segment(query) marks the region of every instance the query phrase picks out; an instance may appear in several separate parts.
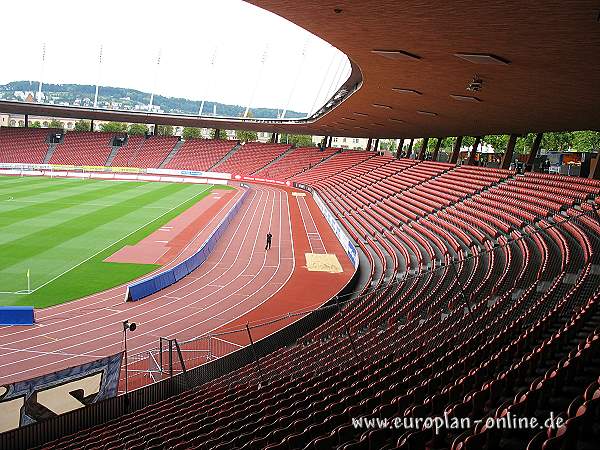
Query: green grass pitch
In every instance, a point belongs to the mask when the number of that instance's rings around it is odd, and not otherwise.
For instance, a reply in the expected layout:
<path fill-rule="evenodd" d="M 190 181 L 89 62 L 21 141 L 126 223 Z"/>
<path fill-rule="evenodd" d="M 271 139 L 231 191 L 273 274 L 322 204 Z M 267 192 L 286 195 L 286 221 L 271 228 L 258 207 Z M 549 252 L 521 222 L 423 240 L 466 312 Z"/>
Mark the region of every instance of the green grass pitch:
<path fill-rule="evenodd" d="M 67 179 L 53 179 L 42 177 L 0 177 L 0 305 L 32 305 L 38 308 L 54 305 L 107 289 L 134 279 L 155 270 L 158 266 L 149 264 L 108 263 L 102 261 L 124 246 L 135 244 L 206 196 L 216 186 L 206 185 Z M 30 270 L 31 293 L 27 294 L 27 274 Z"/>

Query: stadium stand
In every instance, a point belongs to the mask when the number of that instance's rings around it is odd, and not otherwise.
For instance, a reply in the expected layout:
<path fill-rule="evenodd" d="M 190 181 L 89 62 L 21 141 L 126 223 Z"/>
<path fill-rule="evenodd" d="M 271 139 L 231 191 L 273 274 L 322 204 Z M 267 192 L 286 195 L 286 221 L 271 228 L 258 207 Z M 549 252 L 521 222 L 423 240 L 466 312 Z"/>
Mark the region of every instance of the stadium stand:
<path fill-rule="evenodd" d="M 47 138 L 50 133 L 58 130 L 44 129 L 33 129 L 0 127 L 0 162 L 13 163 L 19 163 L 42 164 L 45 156 L 48 150 L 48 145 Z"/>
<path fill-rule="evenodd" d="M 147 138 L 144 136 L 130 136 L 125 146 L 121 147 L 118 152 L 111 165 L 115 167 L 129 167 L 152 168 L 158 168 L 173 148 L 178 141 L 178 138 L 173 136 L 151 136 Z"/>
<path fill-rule="evenodd" d="M 372 153 L 359 151 L 348 150 L 339 152 L 316 167 L 308 171 L 299 174 L 291 178 L 291 180 L 303 183 L 310 184 L 332 176 L 337 174 L 363 162 L 375 155 Z"/>
<path fill-rule="evenodd" d="M 238 141 L 218 140 L 187 139 L 170 162 L 166 164 L 166 168 L 171 169 L 180 169 L 199 170 L 206 171 L 210 169 L 231 151 L 234 146 L 238 144 Z"/>
<path fill-rule="evenodd" d="M 290 146 L 286 144 L 266 144 L 255 142 L 248 142 L 240 147 L 231 157 L 214 167 L 215 171 L 223 172 L 242 175 L 252 175 L 288 150 Z"/>
<path fill-rule="evenodd" d="M 58 145 L 49 162 L 50 164 L 104 166 L 112 150 L 112 141 L 116 133 L 104 132 L 82 132 L 72 131 L 65 133 L 64 142 Z"/>
<path fill-rule="evenodd" d="M 358 152 L 342 152 L 295 177 L 319 193 L 362 250 L 370 273 L 358 299 L 343 302 L 342 310 L 294 344 L 260 359 L 261 378 L 252 364 L 136 413 L 48 444 L 47 448 L 117 447 L 121 448 L 294 449 L 399 449 L 427 448 L 478 449 L 487 448 L 520 449 L 529 441 L 528 449 L 595 448 L 593 438 L 599 411 L 600 291 L 600 223 L 596 212 L 599 181 L 539 174 L 517 175 L 512 171 L 397 159 Z M 466 430 L 443 426 L 439 435 L 422 425 L 402 430 L 368 427 L 365 420 L 438 416 L 478 419 L 518 416 L 547 417 L 551 410 L 561 416 L 565 424 L 555 428 L 504 430 L 481 423 Z M 249 172 L 257 165 L 252 161 L 244 171 Z"/>
<path fill-rule="evenodd" d="M 285 180 L 306 170 L 310 169 L 336 153 L 340 149 L 330 148 L 321 149 L 314 147 L 301 147 L 293 150 L 285 155 L 278 161 L 274 164 L 256 173 L 257 176 L 281 180 Z"/>

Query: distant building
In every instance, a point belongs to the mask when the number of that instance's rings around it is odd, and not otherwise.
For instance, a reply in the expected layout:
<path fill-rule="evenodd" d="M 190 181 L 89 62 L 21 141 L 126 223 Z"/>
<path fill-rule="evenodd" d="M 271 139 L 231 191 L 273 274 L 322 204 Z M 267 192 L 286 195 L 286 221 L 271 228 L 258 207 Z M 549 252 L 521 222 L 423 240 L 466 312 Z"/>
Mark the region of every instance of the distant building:
<path fill-rule="evenodd" d="M 331 146 L 337 148 L 349 149 L 356 150 L 364 150 L 367 148 L 368 140 L 367 138 L 357 138 L 337 137 L 333 137 Z M 323 140 L 324 136 L 313 136 L 312 138 L 314 145 L 319 145 Z"/>

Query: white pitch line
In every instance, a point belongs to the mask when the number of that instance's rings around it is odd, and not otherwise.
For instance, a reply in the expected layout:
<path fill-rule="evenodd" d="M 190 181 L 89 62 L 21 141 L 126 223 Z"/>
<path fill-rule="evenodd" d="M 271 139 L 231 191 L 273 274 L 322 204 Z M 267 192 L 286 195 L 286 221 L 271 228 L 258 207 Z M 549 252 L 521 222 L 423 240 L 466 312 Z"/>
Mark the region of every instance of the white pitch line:
<path fill-rule="evenodd" d="M 159 219 L 180 206 L 185 203 L 189 201 L 198 195 L 207 190 L 207 187 L 201 191 L 196 193 L 187 199 L 165 212 L 159 216 L 154 218 L 145 224 L 136 229 L 125 236 L 113 242 L 104 248 L 92 255 L 86 259 L 75 265 L 41 285 L 36 288 L 32 290 L 32 293 L 53 282 L 57 279 L 88 261 L 109 248 L 119 242 L 125 239 L 138 231 L 143 228 L 149 225 L 153 222 Z"/>
<path fill-rule="evenodd" d="M 83 207 L 87 206 L 96 207 L 110 207 L 114 205 L 110 204 L 90 203 L 63 202 L 55 201 L 47 200 L 49 201 L 31 200 L 22 200 L 11 198 L 13 199 L 7 199 L 4 201 L 9 201 L 12 203 L 18 203 L 41 204 L 39 203 L 73 206 L 78 206 Z M 154 206 L 147 205 L 145 206 L 134 206 L 128 207 L 133 210 L 144 209 L 153 209 L 168 210 L 168 207 Z M 129 206 L 124 206 L 125 209 Z"/>

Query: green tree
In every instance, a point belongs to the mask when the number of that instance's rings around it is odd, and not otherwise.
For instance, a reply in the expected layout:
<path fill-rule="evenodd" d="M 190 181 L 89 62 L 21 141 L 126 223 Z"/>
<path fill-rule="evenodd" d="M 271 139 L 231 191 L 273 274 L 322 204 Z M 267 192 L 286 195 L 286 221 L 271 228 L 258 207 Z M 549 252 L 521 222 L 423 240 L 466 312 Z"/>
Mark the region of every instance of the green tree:
<path fill-rule="evenodd" d="M 217 138 L 215 129 L 214 128 L 211 132 L 211 137 L 212 139 L 216 139 L 227 140 L 228 138 L 226 131 L 226 130 L 221 129 L 220 128 L 218 137 Z"/>
<path fill-rule="evenodd" d="M 542 140 L 541 147 L 549 151 L 565 151 L 572 147 L 574 142 L 574 132 L 550 132 L 548 133 L 544 133 Z"/>
<path fill-rule="evenodd" d="M 39 121 L 35 121 L 28 126 L 31 128 L 41 128 L 41 123 Z"/>
<path fill-rule="evenodd" d="M 108 122 L 100 125 L 100 127 L 101 131 L 106 132 L 118 133 L 123 132 L 123 133 L 127 131 L 127 124 L 122 122 Z"/>
<path fill-rule="evenodd" d="M 235 131 L 236 139 L 237 139 L 244 142 L 253 142 L 258 140 L 258 136 L 256 132 L 252 131 L 241 130 L 237 130 Z"/>
<path fill-rule="evenodd" d="M 174 132 L 174 127 L 170 125 L 159 125 L 158 128 L 158 135 L 161 136 L 173 136 Z"/>
<path fill-rule="evenodd" d="M 515 146 L 515 153 L 520 154 L 528 154 L 533 144 L 535 137 L 535 133 L 528 133 L 524 135 L 519 137 L 518 136 Z"/>
<path fill-rule="evenodd" d="M 585 152 L 589 152 L 596 151 L 600 150 L 600 132 L 587 130 L 589 131 L 580 131 L 574 132 L 573 147 L 578 151 Z"/>
<path fill-rule="evenodd" d="M 202 138 L 202 133 L 200 128 L 192 127 L 184 127 L 182 133 L 182 137 L 185 139 L 197 139 Z"/>
<path fill-rule="evenodd" d="M 475 137 L 471 136 L 464 136 L 462 140 L 461 147 L 468 147 L 472 148 L 475 142 Z"/>
<path fill-rule="evenodd" d="M 53 128 L 62 129 L 63 127 L 63 123 L 56 119 L 52 119 L 49 123 L 48 126 L 49 128 Z"/>
<path fill-rule="evenodd" d="M 76 131 L 90 131 L 91 129 L 91 121 L 82 119 L 75 122 L 74 129 Z"/>
<path fill-rule="evenodd" d="M 482 142 L 491 145 L 496 153 L 504 153 L 506 149 L 508 142 L 508 135 L 489 135 L 483 137 Z"/>
<path fill-rule="evenodd" d="M 144 135 L 148 132 L 148 128 L 147 125 L 143 124 L 130 124 L 128 130 L 128 134 L 131 135 Z"/>
<path fill-rule="evenodd" d="M 279 140 L 282 143 L 290 144 L 299 147 L 309 147 L 313 146 L 312 136 L 308 135 L 302 135 L 290 134 L 282 133 Z"/>

